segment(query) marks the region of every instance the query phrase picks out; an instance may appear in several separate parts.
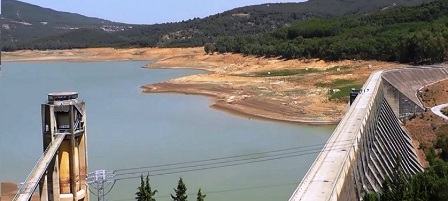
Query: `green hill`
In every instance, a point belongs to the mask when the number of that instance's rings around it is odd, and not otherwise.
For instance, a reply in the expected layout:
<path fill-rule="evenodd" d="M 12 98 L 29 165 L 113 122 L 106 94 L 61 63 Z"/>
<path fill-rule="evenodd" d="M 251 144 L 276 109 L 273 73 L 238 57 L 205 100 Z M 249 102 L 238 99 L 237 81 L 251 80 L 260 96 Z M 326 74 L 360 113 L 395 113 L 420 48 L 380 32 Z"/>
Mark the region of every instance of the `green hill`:
<path fill-rule="evenodd" d="M 393 8 L 366 15 L 354 15 L 329 19 L 320 19 L 316 18 L 298 22 L 270 33 L 253 36 L 229 37 L 223 37 L 206 49 L 222 52 L 235 52 L 252 55 L 267 56 L 281 56 L 285 58 L 320 58 L 328 60 L 353 59 L 374 59 L 390 61 L 398 61 L 407 63 L 422 64 L 442 62 L 447 57 L 448 39 L 448 0 L 439 0 L 434 2 L 414 7 Z"/>
<path fill-rule="evenodd" d="M 14 0 L 2 0 L 2 12 L 0 22 L 2 25 L 2 32 L 1 43 L 4 50 L 22 48 L 33 48 L 32 44 L 36 41 L 41 40 L 44 38 L 58 37 L 64 34 L 73 32 L 73 35 L 83 29 L 96 30 L 104 32 L 108 29 L 112 30 L 114 29 L 118 30 L 127 29 L 128 25 L 113 22 L 96 18 L 87 17 L 77 14 L 57 11 Z M 49 44 L 48 48 L 57 47 L 57 44 Z"/>
<path fill-rule="evenodd" d="M 308 19 L 316 17 L 325 18 L 354 14 L 362 14 L 394 7 L 418 5 L 429 0 L 312 0 L 301 3 L 283 3 L 248 6 L 235 9 L 201 19 L 198 18 L 181 22 L 150 25 L 131 25 L 112 22 L 100 19 L 87 17 L 76 14 L 56 11 L 13 0 L 2 0 L 2 16 L 0 20 L 2 24 L 2 36 L 1 41 L 3 50 L 30 49 L 57 49 L 91 47 L 108 46 L 116 47 L 145 46 L 177 47 L 188 46 L 201 46 L 207 43 L 214 42 L 220 37 L 227 36 L 245 36 L 269 32 L 282 27 L 288 26 L 295 21 Z"/>

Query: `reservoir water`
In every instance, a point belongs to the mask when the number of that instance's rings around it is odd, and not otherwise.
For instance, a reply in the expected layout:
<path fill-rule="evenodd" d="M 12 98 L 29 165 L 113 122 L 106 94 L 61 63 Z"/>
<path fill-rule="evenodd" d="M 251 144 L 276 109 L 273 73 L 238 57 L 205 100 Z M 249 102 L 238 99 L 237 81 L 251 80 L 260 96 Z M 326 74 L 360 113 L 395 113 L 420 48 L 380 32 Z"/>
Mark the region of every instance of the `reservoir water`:
<path fill-rule="evenodd" d="M 143 94 L 140 88 L 143 84 L 159 82 L 181 76 L 200 73 L 200 71 L 184 69 L 168 70 L 140 68 L 148 62 L 123 61 L 121 62 L 11 62 L 3 63 L 0 73 L 0 181 L 8 181 L 19 182 L 23 181 L 42 152 L 40 104 L 45 102 L 47 93 L 55 91 L 78 91 L 81 98 L 86 101 L 87 111 L 89 170 L 103 169 L 112 170 L 137 167 L 248 154 L 311 145 L 321 148 L 335 126 L 313 126 L 284 123 L 253 119 L 234 115 L 209 108 L 210 99 L 206 97 L 175 94 Z M 190 200 L 196 200 L 195 194 L 200 187 L 207 195 L 206 200 L 215 201 L 274 201 L 287 200 L 318 154 L 314 153 L 305 155 L 211 169 L 174 173 L 150 177 L 152 187 L 158 190 L 157 200 L 161 201 L 170 200 L 169 195 L 177 184 L 178 178 L 182 177 L 187 186 Z M 107 197 L 107 201 L 126 201 L 134 200 L 136 189 L 140 182 L 138 178 L 119 180 Z"/>

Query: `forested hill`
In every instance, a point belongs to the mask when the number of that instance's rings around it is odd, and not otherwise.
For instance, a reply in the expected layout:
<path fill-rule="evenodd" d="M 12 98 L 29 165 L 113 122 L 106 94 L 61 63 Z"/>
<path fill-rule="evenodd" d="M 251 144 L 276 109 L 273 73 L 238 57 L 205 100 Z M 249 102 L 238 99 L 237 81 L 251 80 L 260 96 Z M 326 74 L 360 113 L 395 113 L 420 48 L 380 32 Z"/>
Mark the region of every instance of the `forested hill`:
<path fill-rule="evenodd" d="M 426 0 L 333 0 L 312 0 L 302 3 L 282 3 L 257 5 L 238 8 L 202 19 L 198 19 L 179 24 L 184 26 L 182 33 L 177 36 L 172 32 L 164 37 L 170 39 L 161 41 L 160 45 L 171 46 L 175 46 L 184 44 L 189 45 L 203 45 L 207 42 L 213 41 L 218 37 L 229 36 L 252 35 L 271 31 L 288 25 L 293 22 L 316 17 L 325 18 L 340 16 L 351 14 L 362 14 L 398 6 L 406 6 L 419 5 L 425 2 L 430 2 Z"/>
<path fill-rule="evenodd" d="M 206 45 L 206 51 L 233 52 L 251 55 L 268 56 L 280 56 L 286 58 L 320 58 L 328 60 L 353 59 L 373 59 L 391 61 L 398 61 L 407 63 L 424 64 L 441 62 L 447 59 L 448 53 L 448 0 L 438 0 L 433 2 L 414 7 L 395 8 L 366 15 L 354 15 L 329 19 L 311 19 L 298 22 L 270 33 L 252 36 L 232 37 L 222 37 L 214 44 Z"/>
<path fill-rule="evenodd" d="M 14 0 L 1 0 L 2 5 L 2 9 L 0 21 L 2 25 L 1 32 L 2 33 L 1 42 L 3 49 L 14 48 L 20 44 L 22 48 L 32 48 L 31 44 L 35 41 L 44 38 L 49 37 L 49 38 L 81 29 L 112 31 L 115 29 L 116 31 L 124 29 L 128 27 L 128 25 L 113 22 L 101 19 L 83 16 L 78 14 L 58 11 Z M 52 44 L 49 48 L 56 46 L 57 48 L 57 44 Z"/>
<path fill-rule="evenodd" d="M 198 18 L 181 22 L 150 25 L 128 25 L 95 18 L 91 18 L 71 13 L 60 12 L 13 0 L 2 0 L 2 16 L 0 21 L 2 25 L 2 35 L 1 42 L 3 50 L 30 49 L 60 49 L 108 46 L 119 47 L 142 46 L 180 47 L 185 46 L 201 46 L 207 43 L 216 41 L 218 37 L 229 36 L 244 36 L 269 32 L 281 27 L 287 26 L 295 21 L 309 19 L 315 17 L 321 17 L 325 18 L 353 14 L 362 14 L 380 10 L 386 10 L 394 7 L 418 5 L 432 0 L 312 0 L 301 3 L 283 3 L 249 6 L 235 9 L 201 19 Z"/>

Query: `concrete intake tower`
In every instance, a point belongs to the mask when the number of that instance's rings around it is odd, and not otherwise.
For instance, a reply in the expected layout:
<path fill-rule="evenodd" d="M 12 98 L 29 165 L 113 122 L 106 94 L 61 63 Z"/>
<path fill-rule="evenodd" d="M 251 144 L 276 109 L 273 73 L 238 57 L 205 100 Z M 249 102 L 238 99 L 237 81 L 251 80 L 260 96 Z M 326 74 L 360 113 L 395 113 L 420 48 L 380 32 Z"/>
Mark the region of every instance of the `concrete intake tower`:
<path fill-rule="evenodd" d="M 41 105 L 42 115 L 43 149 L 45 154 L 53 146 L 60 144 L 55 152 L 48 165 L 47 169 L 40 179 L 39 185 L 40 201 L 88 201 L 89 199 L 87 180 L 86 181 L 88 164 L 87 157 L 87 143 L 86 122 L 85 103 L 78 99 L 78 93 L 74 92 L 63 92 L 61 93 L 50 93 L 48 96 L 48 102 Z"/>

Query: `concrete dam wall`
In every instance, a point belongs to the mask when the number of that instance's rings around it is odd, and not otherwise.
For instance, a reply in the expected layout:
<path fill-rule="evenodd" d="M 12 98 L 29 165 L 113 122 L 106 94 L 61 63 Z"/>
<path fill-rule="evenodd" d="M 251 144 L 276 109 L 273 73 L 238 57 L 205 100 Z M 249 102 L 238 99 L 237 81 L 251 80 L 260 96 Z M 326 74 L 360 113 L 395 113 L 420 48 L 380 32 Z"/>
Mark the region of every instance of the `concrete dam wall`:
<path fill-rule="evenodd" d="M 289 201 L 360 200 L 365 192 L 372 191 L 380 191 L 383 181 L 390 176 L 397 163 L 397 158 L 401 159 L 399 164 L 404 172 L 409 175 L 424 171 L 418 159 L 410 137 L 407 132 L 402 126 L 399 118 L 426 110 L 418 98 L 417 91 L 427 85 L 448 78 L 448 71 L 444 68 L 405 68 L 405 69 L 386 71 L 379 71 L 372 74 L 364 85 L 360 93 L 348 111 L 299 185 L 291 197 Z"/>

